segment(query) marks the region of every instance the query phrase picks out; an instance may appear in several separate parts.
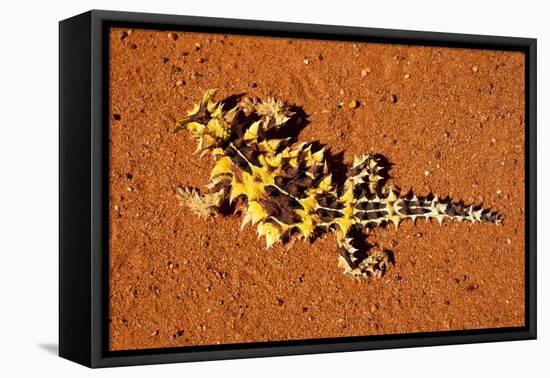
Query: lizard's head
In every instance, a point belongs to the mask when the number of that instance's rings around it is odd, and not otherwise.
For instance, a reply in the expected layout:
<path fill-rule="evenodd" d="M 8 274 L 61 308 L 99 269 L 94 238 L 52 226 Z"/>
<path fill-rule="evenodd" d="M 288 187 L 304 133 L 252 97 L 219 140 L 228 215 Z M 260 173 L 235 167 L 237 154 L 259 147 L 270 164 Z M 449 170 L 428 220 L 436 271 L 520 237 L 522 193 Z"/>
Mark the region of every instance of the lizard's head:
<path fill-rule="evenodd" d="M 185 129 L 189 130 L 197 141 L 197 152 L 203 153 L 207 151 L 212 151 L 217 148 L 222 147 L 233 138 L 237 139 L 242 138 L 247 141 L 264 139 L 268 130 L 277 129 L 285 125 L 294 113 L 281 101 L 270 98 L 266 101 L 260 101 L 254 98 L 244 97 L 232 109 L 224 109 L 224 103 L 212 100 L 218 89 L 209 89 L 204 94 L 200 103 L 194 105 L 193 109 L 184 117 L 177 120 L 175 132 Z"/>
<path fill-rule="evenodd" d="M 187 129 L 191 132 L 198 143 L 196 152 L 204 152 L 222 146 L 231 136 L 233 123 L 236 114 L 235 109 L 227 111 L 223 109 L 224 103 L 214 101 L 213 98 L 218 89 L 209 89 L 204 94 L 199 104 L 195 104 L 192 110 L 188 112 L 187 116 L 177 120 L 174 132 L 177 132 L 183 129 Z"/>

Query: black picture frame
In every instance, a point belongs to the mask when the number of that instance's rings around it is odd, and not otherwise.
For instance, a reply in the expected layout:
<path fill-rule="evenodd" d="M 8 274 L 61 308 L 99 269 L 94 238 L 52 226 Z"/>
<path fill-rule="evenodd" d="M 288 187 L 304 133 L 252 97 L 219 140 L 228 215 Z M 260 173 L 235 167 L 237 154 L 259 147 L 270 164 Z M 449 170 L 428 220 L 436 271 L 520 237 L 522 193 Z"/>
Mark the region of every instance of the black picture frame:
<path fill-rule="evenodd" d="M 410 31 L 198 17 L 93 10 L 60 22 L 59 27 L 59 146 L 59 207 L 59 356 L 90 367 L 100 367 L 256 357 L 457 344 L 536 339 L 536 79 L 536 39 Z M 132 351 L 108 351 L 108 344 L 108 257 L 109 207 L 108 168 L 109 81 L 108 72 L 108 31 L 110 27 L 142 28 L 160 30 L 189 31 L 354 41 L 521 51 L 525 53 L 525 138 L 526 210 L 525 281 L 525 327 L 340 338 L 138 350 Z"/>

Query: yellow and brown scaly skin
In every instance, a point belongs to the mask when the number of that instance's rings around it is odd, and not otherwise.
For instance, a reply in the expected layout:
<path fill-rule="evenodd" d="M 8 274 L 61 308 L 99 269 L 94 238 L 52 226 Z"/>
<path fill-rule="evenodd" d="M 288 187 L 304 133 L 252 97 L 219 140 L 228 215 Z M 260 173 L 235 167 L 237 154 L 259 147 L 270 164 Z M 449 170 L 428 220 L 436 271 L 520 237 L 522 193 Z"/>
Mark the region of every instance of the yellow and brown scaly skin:
<path fill-rule="evenodd" d="M 212 100 L 216 90 L 206 91 L 201 101 L 184 117 L 176 122 L 176 131 L 187 128 L 198 142 L 197 153 L 213 155 L 215 162 L 206 191 L 202 192 L 193 188 L 180 188 L 178 194 L 181 202 L 200 216 L 214 216 L 224 202 L 238 203 L 243 213 L 242 227 L 249 223 L 256 226 L 259 237 L 265 237 L 268 249 L 273 243 L 299 239 L 309 240 L 322 231 L 335 231 L 339 255 L 339 265 L 351 276 L 382 276 L 392 262 L 388 251 L 372 251 L 357 248 L 357 239 L 371 227 L 391 223 L 397 227 L 403 219 L 434 218 L 440 223 L 445 219 L 500 224 L 498 214 L 473 206 L 468 207 L 435 197 L 400 196 L 394 187 L 381 185 L 386 174 L 381 158 L 369 154 L 355 157 L 342 186 L 335 185 L 325 158 L 324 148 L 315 149 L 312 144 L 295 144 L 291 138 L 276 139 L 277 132 L 295 115 L 285 103 L 270 98 L 266 101 L 245 97 L 228 109 L 224 103 Z"/>

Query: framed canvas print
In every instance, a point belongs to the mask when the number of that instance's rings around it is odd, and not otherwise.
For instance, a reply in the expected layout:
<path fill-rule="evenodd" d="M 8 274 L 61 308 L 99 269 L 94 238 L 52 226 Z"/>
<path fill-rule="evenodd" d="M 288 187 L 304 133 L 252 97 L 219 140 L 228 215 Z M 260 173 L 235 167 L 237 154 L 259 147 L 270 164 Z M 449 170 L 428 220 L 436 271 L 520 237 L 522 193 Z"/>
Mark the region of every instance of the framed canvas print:
<path fill-rule="evenodd" d="M 536 338 L 535 235 L 536 204 L 535 179 L 536 43 L 534 39 L 420 32 L 103 11 L 92 11 L 60 22 L 60 356 L 91 367 L 95 367 L 528 339 Z"/>

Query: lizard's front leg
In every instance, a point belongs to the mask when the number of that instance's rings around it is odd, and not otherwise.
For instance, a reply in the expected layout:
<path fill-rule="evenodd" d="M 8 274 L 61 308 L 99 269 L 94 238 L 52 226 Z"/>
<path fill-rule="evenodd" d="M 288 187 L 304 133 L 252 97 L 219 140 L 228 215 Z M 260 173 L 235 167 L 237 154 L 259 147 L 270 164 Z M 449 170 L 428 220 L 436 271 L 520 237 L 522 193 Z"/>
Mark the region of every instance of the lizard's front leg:
<path fill-rule="evenodd" d="M 231 180 L 226 176 L 218 176 L 210 181 L 206 186 L 206 191 L 201 193 L 199 189 L 191 187 L 180 187 L 177 194 L 181 205 L 187 207 L 200 217 L 204 217 L 206 218 L 214 216 L 225 201 L 227 201 L 229 195 L 229 191 Z"/>

